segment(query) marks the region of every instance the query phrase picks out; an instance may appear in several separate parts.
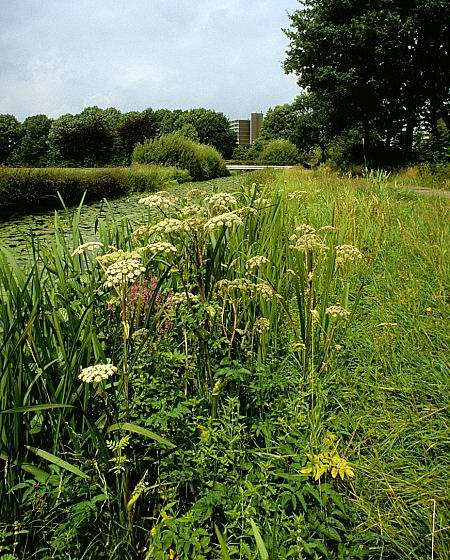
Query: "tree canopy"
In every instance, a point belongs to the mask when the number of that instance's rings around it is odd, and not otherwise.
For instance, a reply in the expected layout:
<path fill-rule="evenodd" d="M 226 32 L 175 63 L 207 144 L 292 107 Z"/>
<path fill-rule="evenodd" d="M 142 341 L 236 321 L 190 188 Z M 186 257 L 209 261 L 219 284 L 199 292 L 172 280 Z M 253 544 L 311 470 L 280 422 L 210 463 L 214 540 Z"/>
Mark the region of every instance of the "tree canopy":
<path fill-rule="evenodd" d="M 290 15 L 291 27 L 285 31 L 290 41 L 284 68 L 286 72 L 296 74 L 299 86 L 314 95 L 318 119 L 331 139 L 345 131 L 359 129 L 366 142 L 382 144 L 386 147 L 400 146 L 407 152 L 411 152 L 414 130 L 419 127 L 435 130 L 440 117 L 450 129 L 450 67 L 449 63 L 450 23 L 450 3 L 446 0 L 305 0 L 301 9 Z"/>

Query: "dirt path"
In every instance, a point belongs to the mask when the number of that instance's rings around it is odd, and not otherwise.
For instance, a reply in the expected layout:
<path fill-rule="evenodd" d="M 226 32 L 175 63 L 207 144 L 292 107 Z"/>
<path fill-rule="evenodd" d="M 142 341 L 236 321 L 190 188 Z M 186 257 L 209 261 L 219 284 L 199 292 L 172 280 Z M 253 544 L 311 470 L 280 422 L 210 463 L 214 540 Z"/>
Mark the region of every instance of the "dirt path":
<path fill-rule="evenodd" d="M 428 196 L 434 196 L 444 198 L 450 198 L 450 191 L 435 189 L 426 188 L 411 186 L 405 186 L 404 189 L 414 192 L 421 195 Z"/>

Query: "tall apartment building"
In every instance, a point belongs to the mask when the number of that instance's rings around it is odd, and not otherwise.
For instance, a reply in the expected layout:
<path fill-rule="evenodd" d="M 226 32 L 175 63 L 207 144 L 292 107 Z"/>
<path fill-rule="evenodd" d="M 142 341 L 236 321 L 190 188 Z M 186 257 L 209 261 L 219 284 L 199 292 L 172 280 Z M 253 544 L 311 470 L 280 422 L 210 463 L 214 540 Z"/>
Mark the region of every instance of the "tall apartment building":
<path fill-rule="evenodd" d="M 258 136 L 262 125 L 263 119 L 263 113 L 252 113 L 249 120 L 234 120 L 230 123 L 232 130 L 236 133 L 237 141 L 238 145 L 249 145 L 254 143 Z"/>

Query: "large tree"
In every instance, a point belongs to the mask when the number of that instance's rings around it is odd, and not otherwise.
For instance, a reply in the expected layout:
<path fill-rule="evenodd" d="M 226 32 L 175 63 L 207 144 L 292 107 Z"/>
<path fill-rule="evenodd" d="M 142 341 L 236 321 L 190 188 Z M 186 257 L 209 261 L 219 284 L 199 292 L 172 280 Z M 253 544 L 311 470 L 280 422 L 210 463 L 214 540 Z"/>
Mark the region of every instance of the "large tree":
<path fill-rule="evenodd" d="M 113 108 L 103 109 L 96 107 L 87 107 L 80 114 L 74 115 L 69 114 L 61 116 L 53 122 L 49 135 L 50 156 L 54 163 L 76 166 L 100 166 L 110 163 L 114 155 L 117 137 L 116 130 L 121 117 L 120 112 Z"/>
<path fill-rule="evenodd" d="M 21 125 L 20 134 L 20 141 L 16 146 L 11 156 L 11 162 L 16 165 L 34 166 L 39 167 L 47 165 L 48 161 L 48 136 L 51 126 L 52 121 L 45 115 L 41 114 L 27 117 Z"/>
<path fill-rule="evenodd" d="M 291 27 L 285 31 L 290 40 L 285 67 L 286 72 L 297 74 L 299 86 L 314 94 L 316 102 L 321 111 L 321 119 L 331 137 L 352 129 L 359 128 L 367 142 L 375 138 L 386 146 L 402 145 L 407 152 L 411 150 L 414 129 L 420 125 L 434 129 L 440 117 L 450 126 L 449 102 L 450 82 L 449 50 L 450 32 L 450 2 L 446 0 L 303 0 L 303 8 L 290 15 Z"/>

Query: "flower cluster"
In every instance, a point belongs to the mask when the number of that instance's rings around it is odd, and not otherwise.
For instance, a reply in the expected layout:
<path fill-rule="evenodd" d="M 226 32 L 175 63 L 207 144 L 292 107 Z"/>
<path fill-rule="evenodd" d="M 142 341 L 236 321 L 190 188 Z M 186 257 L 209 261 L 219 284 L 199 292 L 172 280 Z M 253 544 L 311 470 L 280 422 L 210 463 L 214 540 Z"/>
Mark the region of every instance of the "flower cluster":
<path fill-rule="evenodd" d="M 158 192 L 143 198 L 139 199 L 138 203 L 146 206 L 152 208 L 159 208 L 163 210 L 169 209 L 173 207 L 177 204 L 178 200 L 176 196 L 172 195 L 166 191 L 160 191 Z"/>
<path fill-rule="evenodd" d="M 104 246 L 103 243 L 99 242 L 88 242 L 79 246 L 72 252 L 71 256 L 73 257 L 77 255 L 80 255 L 90 251 L 94 251 Z"/>
<path fill-rule="evenodd" d="M 180 212 L 183 217 L 193 217 L 202 216 L 202 217 L 206 215 L 206 209 L 202 206 L 195 204 L 191 204 L 193 205 L 188 205 L 182 208 L 181 208 Z"/>
<path fill-rule="evenodd" d="M 105 275 L 106 279 L 105 286 L 110 288 L 132 282 L 144 272 L 145 272 L 145 268 L 142 264 L 140 260 L 133 258 L 128 258 L 117 261 L 106 268 Z"/>
<path fill-rule="evenodd" d="M 149 232 L 158 234 L 182 232 L 186 231 L 186 226 L 184 221 L 178 219 L 172 218 L 166 218 L 157 223 L 149 228 Z"/>
<path fill-rule="evenodd" d="M 219 210 L 226 210 L 233 206 L 235 206 L 237 203 L 236 197 L 229 193 L 222 192 L 213 194 L 205 199 L 205 202 L 207 202 L 211 208 Z"/>
<path fill-rule="evenodd" d="M 270 321 L 266 318 L 261 317 L 257 319 L 256 320 L 254 324 L 255 330 L 260 334 L 269 330 L 270 326 Z"/>
<path fill-rule="evenodd" d="M 342 266 L 348 263 L 353 262 L 362 258 L 362 254 L 360 250 L 356 247 L 352 245 L 339 245 L 335 247 L 336 257 L 336 266 Z"/>
<path fill-rule="evenodd" d="M 168 242 L 164 241 L 157 241 L 146 245 L 145 249 L 152 253 L 167 254 L 176 253 L 177 251 L 176 247 L 172 244 Z"/>
<path fill-rule="evenodd" d="M 100 382 L 107 379 L 113 375 L 117 372 L 117 368 L 111 364 L 98 364 L 96 365 L 87 367 L 82 369 L 78 377 L 82 382 L 89 383 L 96 382 Z"/>
<path fill-rule="evenodd" d="M 190 292 L 175 292 L 170 295 L 167 299 L 167 305 L 170 307 L 174 307 L 180 304 L 183 304 L 188 302 L 195 303 L 199 301 L 199 296 L 194 294 Z"/>
<path fill-rule="evenodd" d="M 269 260 L 264 256 L 255 256 L 250 258 L 246 261 L 246 265 L 245 265 L 247 270 L 251 270 L 256 269 L 269 262 Z"/>
<path fill-rule="evenodd" d="M 270 299 L 274 298 L 281 299 L 281 296 L 272 287 L 267 281 L 261 281 L 255 284 L 246 278 L 236 278 L 238 279 L 230 280 L 224 279 L 217 282 L 216 286 L 219 292 L 229 295 L 234 292 L 239 292 L 248 294 L 251 297 L 260 296 L 264 299 Z"/>
<path fill-rule="evenodd" d="M 239 215 L 234 212 L 227 212 L 211 218 L 207 220 L 204 226 L 205 230 L 211 232 L 217 229 L 224 227 L 231 227 L 235 225 L 238 226 L 243 225 L 243 221 Z"/>
<path fill-rule="evenodd" d="M 339 305 L 334 305 L 327 308 L 326 307 L 325 313 L 332 317 L 333 318 L 340 318 L 347 319 L 351 314 L 351 312 L 343 307 Z"/>
<path fill-rule="evenodd" d="M 294 234 L 290 238 L 290 240 L 295 243 L 289 247 L 293 249 L 303 252 L 309 251 L 316 252 L 321 252 L 326 251 L 327 247 L 323 242 L 322 238 L 314 233 L 305 233 L 305 234 L 298 236 Z"/>
<path fill-rule="evenodd" d="M 149 235 L 149 227 L 145 225 L 143 225 L 134 230 L 132 234 L 134 238 L 144 237 Z"/>
<path fill-rule="evenodd" d="M 107 253 L 103 255 L 98 256 L 96 259 L 102 266 L 107 267 L 119 261 L 126 259 L 140 259 L 140 251 L 135 250 L 129 252 L 121 250 L 117 250 L 110 253 Z"/>

